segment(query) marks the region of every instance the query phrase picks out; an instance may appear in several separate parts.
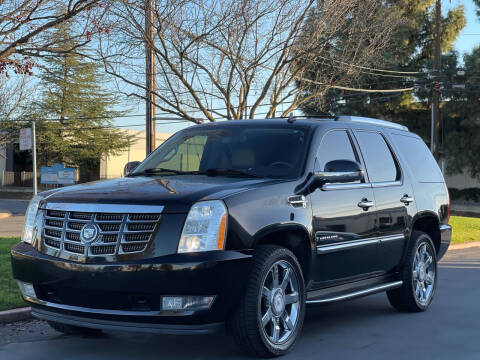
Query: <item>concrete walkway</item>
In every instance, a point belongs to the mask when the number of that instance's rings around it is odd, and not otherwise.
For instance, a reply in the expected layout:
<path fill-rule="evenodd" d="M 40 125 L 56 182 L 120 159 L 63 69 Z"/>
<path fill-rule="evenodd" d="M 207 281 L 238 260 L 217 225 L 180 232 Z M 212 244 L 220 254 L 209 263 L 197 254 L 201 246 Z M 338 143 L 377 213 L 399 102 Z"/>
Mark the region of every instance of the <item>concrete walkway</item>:
<path fill-rule="evenodd" d="M 17 237 L 21 236 L 23 229 L 24 221 L 24 217 L 23 215 L 21 216 L 12 216 L 4 219 L 0 219 L 0 237 Z"/>

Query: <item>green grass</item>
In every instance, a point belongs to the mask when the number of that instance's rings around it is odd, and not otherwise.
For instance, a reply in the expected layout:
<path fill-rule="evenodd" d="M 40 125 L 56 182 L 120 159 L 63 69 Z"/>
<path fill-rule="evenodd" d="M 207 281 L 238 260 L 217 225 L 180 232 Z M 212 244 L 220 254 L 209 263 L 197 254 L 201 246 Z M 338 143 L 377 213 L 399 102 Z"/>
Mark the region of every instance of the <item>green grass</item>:
<path fill-rule="evenodd" d="M 12 238 L 0 238 L 0 311 L 4 310 L 26 306 L 26 304 L 21 297 L 16 281 L 12 278 L 12 273 L 10 257 L 10 249 L 21 240 L 18 238 Z"/>
<path fill-rule="evenodd" d="M 453 234 L 452 235 L 452 243 L 463 243 L 475 241 L 480 241 L 480 218 L 463 217 L 455 216 L 451 216 L 449 223 L 452 227 Z"/>

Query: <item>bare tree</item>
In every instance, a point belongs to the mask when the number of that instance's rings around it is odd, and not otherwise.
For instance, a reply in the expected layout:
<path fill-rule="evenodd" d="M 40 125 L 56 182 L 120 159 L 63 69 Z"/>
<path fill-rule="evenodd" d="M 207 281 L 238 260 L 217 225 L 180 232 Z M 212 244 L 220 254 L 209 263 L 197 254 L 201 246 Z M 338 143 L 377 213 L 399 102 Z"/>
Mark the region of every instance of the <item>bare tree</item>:
<path fill-rule="evenodd" d="M 110 5 L 110 0 L 104 1 L 96 0 L 0 0 L 0 73 L 6 73 L 10 67 L 15 73 L 26 74 L 31 74 L 31 70 L 35 63 L 33 58 L 48 55 L 60 54 L 78 49 L 91 40 L 93 34 L 103 32 L 107 29 L 101 25 L 104 14 Z M 68 25 L 72 38 L 77 40 L 75 48 L 65 50 L 64 42 L 70 39 L 56 38 L 54 31 L 59 25 Z"/>
<path fill-rule="evenodd" d="M 117 25 L 108 36 L 101 38 L 99 50 L 107 72 L 114 76 L 121 92 L 145 100 L 144 43 L 154 50 L 156 61 L 156 107 L 162 111 L 183 117 L 195 122 L 200 122 L 199 117 L 213 121 L 220 118 L 229 119 L 252 118 L 261 114 L 270 117 L 287 114 L 312 98 L 301 97 L 302 89 L 316 85 L 316 92 L 311 96 L 319 96 L 333 85 L 350 84 L 360 71 L 357 66 L 376 66 L 381 53 L 388 45 L 390 37 L 401 20 L 385 12 L 385 7 L 377 0 L 154 0 L 154 15 L 152 23 L 155 31 L 154 41 L 150 41 L 145 31 L 145 5 L 145 1 L 119 0 L 110 10 L 111 20 Z M 306 73 L 311 65 L 324 61 L 340 61 L 314 77 Z M 337 46 L 341 37 L 341 47 Z"/>
<path fill-rule="evenodd" d="M 34 86 L 29 75 L 25 74 L 19 75 L 14 79 L 9 80 L 4 74 L 0 76 L 0 149 L 6 141 L 7 142 L 18 136 L 18 130 L 21 125 L 20 120 L 25 119 L 26 111 L 25 106 L 29 97 L 34 90 Z"/>

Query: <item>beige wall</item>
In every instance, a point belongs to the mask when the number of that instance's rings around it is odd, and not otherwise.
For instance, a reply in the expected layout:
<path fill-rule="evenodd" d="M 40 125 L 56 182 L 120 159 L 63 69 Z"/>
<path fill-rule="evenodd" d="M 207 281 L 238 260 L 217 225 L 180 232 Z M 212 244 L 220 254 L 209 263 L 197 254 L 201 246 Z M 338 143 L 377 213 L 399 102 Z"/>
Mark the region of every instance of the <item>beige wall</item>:
<path fill-rule="evenodd" d="M 127 150 L 122 153 L 115 156 L 103 157 L 100 163 L 100 178 L 115 178 L 122 177 L 123 175 L 124 166 L 131 161 L 144 161 L 146 154 L 146 135 L 145 131 L 127 130 L 123 130 L 130 135 L 135 135 L 135 142 L 131 144 L 128 150 Z M 156 133 L 156 145 L 157 147 L 167 139 L 172 134 L 164 133 Z"/>
<path fill-rule="evenodd" d="M 468 175 L 468 173 L 463 173 L 465 174 L 451 175 L 445 175 L 445 179 L 448 187 L 451 188 L 456 188 L 460 190 L 462 189 L 471 188 L 480 188 L 480 182 L 477 180 Z"/>

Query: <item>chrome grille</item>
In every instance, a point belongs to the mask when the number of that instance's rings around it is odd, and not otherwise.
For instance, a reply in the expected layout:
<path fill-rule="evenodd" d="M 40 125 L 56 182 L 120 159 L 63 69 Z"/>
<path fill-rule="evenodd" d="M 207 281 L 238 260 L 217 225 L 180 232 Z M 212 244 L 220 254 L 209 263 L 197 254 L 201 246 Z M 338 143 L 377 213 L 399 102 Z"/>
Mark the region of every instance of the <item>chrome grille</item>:
<path fill-rule="evenodd" d="M 61 248 L 60 247 L 60 241 L 45 237 L 45 243 L 49 246 L 53 247 L 57 249 Z"/>
<path fill-rule="evenodd" d="M 46 246 L 64 252 L 82 255 L 86 257 L 125 254 L 143 252 L 151 241 L 160 219 L 160 213 L 118 213 L 66 211 L 46 210 L 43 234 L 43 241 Z M 86 224 L 95 224 L 98 229 L 98 233 L 95 239 L 90 243 L 82 242 L 81 231 Z"/>
<path fill-rule="evenodd" d="M 85 246 L 82 245 L 65 242 L 64 245 L 64 249 L 67 251 L 79 254 L 83 254 L 85 251 Z"/>
<path fill-rule="evenodd" d="M 124 244 L 123 243 L 122 248 L 125 253 L 137 252 L 140 252 L 144 250 L 145 246 L 144 244 Z"/>

